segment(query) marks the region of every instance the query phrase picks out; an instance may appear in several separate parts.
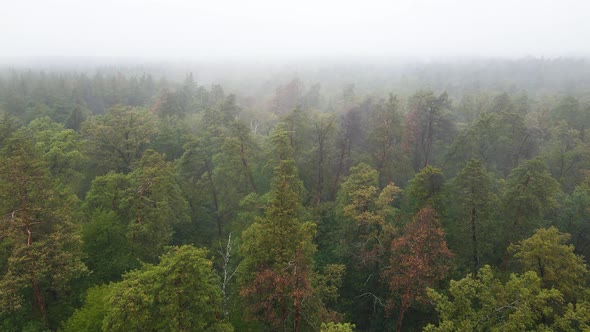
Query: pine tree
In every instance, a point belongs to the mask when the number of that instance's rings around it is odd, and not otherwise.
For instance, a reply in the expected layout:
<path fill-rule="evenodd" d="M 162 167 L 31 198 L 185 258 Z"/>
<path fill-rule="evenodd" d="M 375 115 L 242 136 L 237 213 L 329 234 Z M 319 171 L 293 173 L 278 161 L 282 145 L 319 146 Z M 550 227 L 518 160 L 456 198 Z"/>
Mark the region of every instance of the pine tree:
<path fill-rule="evenodd" d="M 85 273 L 87 269 L 80 259 L 81 241 L 75 213 L 76 197 L 64 190 L 50 177 L 45 163 L 27 135 L 27 131 L 22 130 L 16 132 L 7 142 L 1 152 L 0 169 L 0 246 L 7 248 L 7 257 L 0 257 L 6 263 L 6 269 L 0 279 L 0 317 L 33 309 L 33 316 L 44 321 L 48 321 L 48 293 L 63 294 L 68 288 L 71 281 Z M 27 294 L 33 297 L 29 300 L 24 299 Z M 25 306 L 28 301 L 31 305 Z"/>
<path fill-rule="evenodd" d="M 300 221 L 302 184 L 298 178 L 288 134 L 284 129 L 278 128 L 273 132 L 272 141 L 279 161 L 275 169 L 270 201 L 263 217 L 257 219 L 243 234 L 243 241 L 240 251 L 244 258 L 241 269 L 241 294 L 249 304 L 253 315 L 276 329 L 282 328 L 299 331 L 304 321 L 303 316 L 314 313 L 305 312 L 304 303 L 312 294 L 310 275 L 313 271 L 313 256 L 315 252 L 315 245 L 311 242 L 316 230 L 313 223 Z"/>

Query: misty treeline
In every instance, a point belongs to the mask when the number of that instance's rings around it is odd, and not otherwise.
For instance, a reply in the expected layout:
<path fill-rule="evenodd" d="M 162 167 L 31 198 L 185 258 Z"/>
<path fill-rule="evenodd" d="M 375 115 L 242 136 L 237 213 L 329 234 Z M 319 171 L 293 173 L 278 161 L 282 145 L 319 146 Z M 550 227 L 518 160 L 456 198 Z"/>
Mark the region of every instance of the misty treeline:
<path fill-rule="evenodd" d="M 584 60 L 530 60 L 496 60 L 477 65 L 425 65 L 407 70 L 408 75 L 390 80 L 406 87 L 388 91 L 318 72 L 316 82 L 305 78 L 269 79 L 257 93 L 228 93 L 222 85 L 201 84 L 190 74 L 179 80 L 124 69 L 89 72 L 22 70 L 3 70 L 0 82 L 0 331 L 382 331 L 386 330 L 467 331 L 578 331 L 590 329 L 590 294 L 588 270 L 584 258 L 590 256 L 590 85 Z"/>

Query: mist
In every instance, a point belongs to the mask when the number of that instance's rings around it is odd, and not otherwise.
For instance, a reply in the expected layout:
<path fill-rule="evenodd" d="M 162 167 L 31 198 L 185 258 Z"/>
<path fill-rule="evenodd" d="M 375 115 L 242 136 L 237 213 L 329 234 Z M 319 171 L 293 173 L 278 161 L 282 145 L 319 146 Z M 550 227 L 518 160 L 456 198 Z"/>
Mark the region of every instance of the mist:
<path fill-rule="evenodd" d="M 561 1 L 499 1 L 489 2 L 461 0 L 375 1 L 343 2 L 338 0 L 282 2 L 266 0 L 245 1 L 131 0 L 120 1 L 24 0 L 4 2 L 0 22 L 1 61 L 13 63 L 24 58 L 51 57 L 99 57 L 102 61 L 115 60 L 154 61 L 171 60 L 274 62 L 298 60 L 325 60 L 376 59 L 453 56 L 474 57 L 537 57 L 586 56 L 590 54 L 590 22 L 587 17 L 590 6 L 586 1 L 567 0 Z"/>

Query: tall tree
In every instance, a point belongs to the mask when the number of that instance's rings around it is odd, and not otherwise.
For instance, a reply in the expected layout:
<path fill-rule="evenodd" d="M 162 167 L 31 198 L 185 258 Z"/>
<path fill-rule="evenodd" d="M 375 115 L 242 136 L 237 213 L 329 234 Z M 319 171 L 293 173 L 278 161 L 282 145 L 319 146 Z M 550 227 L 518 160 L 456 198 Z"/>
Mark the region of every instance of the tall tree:
<path fill-rule="evenodd" d="M 403 234 L 399 237 L 394 239 L 391 244 L 392 253 L 389 269 L 384 271 L 382 277 L 388 283 L 391 293 L 399 297 L 398 304 L 391 299 L 388 304 L 389 310 L 398 307 L 396 331 L 401 331 L 405 312 L 416 302 L 424 302 L 426 298 L 426 288 L 432 286 L 438 281 L 444 278 L 451 266 L 452 252 L 448 249 L 444 238 L 445 234 L 438 222 L 435 210 L 429 207 L 425 207 L 416 214 L 411 222 L 404 227 Z"/>
<path fill-rule="evenodd" d="M 544 218 L 546 213 L 556 206 L 557 201 L 556 198 L 560 191 L 559 185 L 555 179 L 551 176 L 546 167 L 543 159 L 537 158 L 527 161 L 517 168 L 513 169 L 507 181 L 503 199 L 504 212 L 507 224 L 507 236 L 510 241 L 518 240 L 518 237 L 522 237 L 527 235 L 540 225 Z"/>
<path fill-rule="evenodd" d="M 429 332 L 458 331 L 554 331 L 547 323 L 555 316 L 551 308 L 553 304 L 562 302 L 561 293 L 555 289 L 546 289 L 542 287 L 541 279 L 533 272 L 527 272 L 522 275 L 511 274 L 509 280 L 504 283 L 494 275 L 491 267 L 487 265 L 479 270 L 477 277 L 472 274 L 458 281 L 451 281 L 448 291 L 448 295 L 429 289 L 428 296 L 434 304 L 440 320 L 437 326 L 429 325 L 424 329 Z"/>
<path fill-rule="evenodd" d="M 147 150 L 133 172 L 128 174 L 112 173 L 95 178 L 85 200 L 85 207 L 90 216 L 99 217 L 103 212 L 112 211 L 117 215 L 119 223 L 125 226 L 126 235 L 130 245 L 131 257 L 153 263 L 162 252 L 163 247 L 171 243 L 174 230 L 181 238 L 188 221 L 188 205 L 176 180 L 173 165 L 165 161 L 162 155 L 153 150 Z M 106 222 L 103 216 L 92 221 L 94 222 Z M 111 245 L 119 245 L 115 237 Z M 96 225 L 98 231 L 103 227 Z"/>
<path fill-rule="evenodd" d="M 110 108 L 106 115 L 92 118 L 85 122 L 83 128 L 83 133 L 88 140 L 90 154 L 103 168 L 105 173 L 109 170 L 113 170 L 126 173 L 131 171 L 134 163 L 140 159 L 143 152 L 151 141 L 156 132 L 156 126 L 152 114 L 145 109 L 120 106 Z"/>
<path fill-rule="evenodd" d="M 402 132 L 402 118 L 399 110 L 400 106 L 397 97 L 390 94 L 389 99 L 385 102 L 380 103 L 372 113 L 370 119 L 370 129 L 369 140 L 372 154 L 375 161 L 376 168 L 379 172 L 380 186 L 384 186 L 393 181 L 396 151 L 401 148 Z"/>
<path fill-rule="evenodd" d="M 314 313 L 305 312 L 303 305 L 312 294 L 310 278 L 313 268 L 313 256 L 315 252 L 315 245 L 311 242 L 315 231 L 314 223 L 300 221 L 302 188 L 292 156 L 293 152 L 287 131 L 280 127 L 273 132 L 271 137 L 278 163 L 275 169 L 269 204 L 263 218 L 259 218 L 244 232 L 240 252 L 244 259 L 241 266 L 241 293 L 251 308 L 251 313 L 274 329 L 285 329 L 299 331 L 305 321 L 304 316 Z"/>
<path fill-rule="evenodd" d="M 326 177 L 326 166 L 328 163 L 329 144 L 335 125 L 335 120 L 333 116 L 319 116 L 315 119 L 313 130 L 316 166 L 316 182 L 314 188 L 315 188 L 316 204 L 320 204 L 325 197 Z"/>
<path fill-rule="evenodd" d="M 393 238 L 399 217 L 399 212 L 391 205 L 401 193 L 401 189 L 390 183 L 380 191 L 378 183 L 378 172 L 367 164 L 361 163 L 351 168 L 350 174 L 342 184 L 338 194 L 337 207 L 337 222 L 332 229 L 325 231 L 336 233 L 337 246 L 335 252 L 339 255 L 340 261 L 347 262 L 348 270 L 345 279 L 344 295 L 355 300 L 349 304 L 357 308 L 352 317 L 359 327 L 364 329 L 377 327 L 381 323 L 382 314 L 381 307 L 377 306 L 386 295 L 385 286 L 377 277 L 387 264 L 387 255 L 390 250 L 389 244 Z"/>
<path fill-rule="evenodd" d="M 436 97 L 432 91 L 419 91 L 409 99 L 410 112 L 408 114 L 406 121 L 408 146 L 413 146 L 414 152 L 413 165 L 416 170 L 427 166 L 432 163 L 432 154 L 435 143 L 439 140 L 448 140 L 454 131 L 454 126 L 450 119 L 449 115 L 450 101 L 446 92 Z"/>
<path fill-rule="evenodd" d="M 560 232 L 554 227 L 538 229 L 532 236 L 515 244 L 511 245 L 509 250 L 514 253 L 514 257 L 519 261 L 523 271 L 532 271 L 536 272 L 542 282 L 544 287 L 548 289 L 553 288 L 558 289 L 563 294 L 566 301 L 575 303 L 577 298 L 580 298 L 588 284 L 590 275 L 583 258 L 574 253 L 574 246 L 566 244 L 570 237 L 569 234 Z"/>
<path fill-rule="evenodd" d="M 206 250 L 187 246 L 173 247 L 160 258 L 159 264 L 155 265 L 147 264 L 138 270 L 133 271 L 126 274 L 123 281 L 111 285 L 109 294 L 106 299 L 107 307 L 102 326 L 104 330 L 117 331 L 233 331 L 231 325 L 218 321 L 216 317 L 221 304 L 221 292 L 219 288 L 219 279 L 212 268 L 212 263 L 206 256 Z"/>
<path fill-rule="evenodd" d="M 491 179 L 482 164 L 481 160 L 472 159 L 460 172 L 454 182 L 456 193 L 455 199 L 461 224 L 463 225 L 461 233 L 466 235 L 459 240 L 462 245 L 468 240 L 471 244 L 471 259 L 472 273 L 476 274 L 480 267 L 480 262 L 482 247 L 482 242 L 489 242 L 486 238 L 487 223 L 490 217 L 491 211 L 494 201 Z"/>
<path fill-rule="evenodd" d="M 1 152 L 0 165 L 0 235 L 0 245 L 6 249 L 7 257 L 0 257 L 5 262 L 5 268 L 0 279 L 0 317 L 4 318 L 13 313 L 27 311 L 23 305 L 28 302 L 33 309 L 33 316 L 45 321 L 48 319 L 48 295 L 63 295 L 72 280 L 88 271 L 80 259 L 81 241 L 75 213 L 76 197 L 63 189 L 49 176 L 46 163 L 41 159 L 40 152 L 36 150 L 27 131 L 21 130 L 16 132 L 7 142 Z M 25 296 L 32 296 L 30 301 L 25 300 Z"/>
<path fill-rule="evenodd" d="M 27 127 L 31 133 L 38 149 L 43 153 L 43 157 L 51 174 L 54 178 L 58 179 L 65 185 L 69 186 L 72 191 L 76 193 L 80 190 L 81 184 L 84 177 L 83 170 L 84 172 L 88 160 L 82 153 L 82 142 L 78 133 L 71 129 L 65 129 L 63 125 L 53 122 L 47 117 L 43 117 L 33 120 Z"/>
<path fill-rule="evenodd" d="M 428 205 L 432 206 L 440 213 L 444 211 L 444 206 L 442 196 L 445 183 L 442 171 L 438 168 L 430 166 L 426 166 L 410 180 L 407 190 L 408 201 L 411 213 L 415 213 L 422 208 Z"/>

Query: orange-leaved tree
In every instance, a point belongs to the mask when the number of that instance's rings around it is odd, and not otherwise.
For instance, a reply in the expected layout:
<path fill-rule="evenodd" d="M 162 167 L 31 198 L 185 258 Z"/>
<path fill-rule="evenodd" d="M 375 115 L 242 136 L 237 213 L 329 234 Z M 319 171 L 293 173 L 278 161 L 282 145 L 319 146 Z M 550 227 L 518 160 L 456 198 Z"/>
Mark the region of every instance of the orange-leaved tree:
<path fill-rule="evenodd" d="M 415 301 L 426 301 L 426 288 L 431 286 L 436 282 L 444 278 L 451 266 L 453 254 L 447 247 L 444 236 L 444 232 L 437 219 L 435 210 L 430 207 L 425 207 L 416 213 L 412 221 L 404 227 L 402 235 L 394 239 L 391 244 L 392 248 L 392 255 L 390 259 L 390 267 L 383 272 L 382 276 L 389 286 L 391 293 L 399 296 L 398 301 L 392 299 L 388 301 L 387 308 L 390 311 L 398 307 L 398 316 L 396 331 L 400 331 L 405 312 Z"/>

